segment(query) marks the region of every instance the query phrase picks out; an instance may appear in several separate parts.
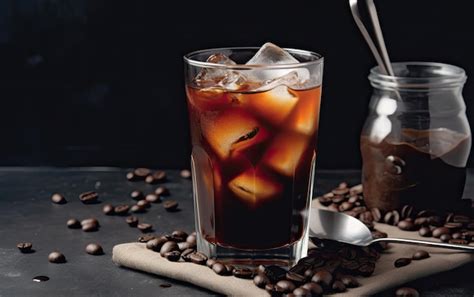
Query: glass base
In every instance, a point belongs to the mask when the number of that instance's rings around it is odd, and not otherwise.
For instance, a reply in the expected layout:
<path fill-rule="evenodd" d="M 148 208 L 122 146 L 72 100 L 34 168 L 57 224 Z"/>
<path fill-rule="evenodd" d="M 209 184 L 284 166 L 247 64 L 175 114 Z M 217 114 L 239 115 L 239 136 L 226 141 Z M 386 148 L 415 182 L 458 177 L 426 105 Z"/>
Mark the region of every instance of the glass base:
<path fill-rule="evenodd" d="M 203 238 L 198 233 L 197 240 L 197 250 L 205 254 L 210 258 L 214 259 L 226 264 L 231 264 L 243 266 L 256 267 L 259 265 L 276 265 L 289 268 L 297 263 L 299 259 L 307 256 L 308 244 L 308 237 L 307 235 L 292 244 L 278 248 L 262 250 L 246 250 L 224 247 L 209 242 Z"/>

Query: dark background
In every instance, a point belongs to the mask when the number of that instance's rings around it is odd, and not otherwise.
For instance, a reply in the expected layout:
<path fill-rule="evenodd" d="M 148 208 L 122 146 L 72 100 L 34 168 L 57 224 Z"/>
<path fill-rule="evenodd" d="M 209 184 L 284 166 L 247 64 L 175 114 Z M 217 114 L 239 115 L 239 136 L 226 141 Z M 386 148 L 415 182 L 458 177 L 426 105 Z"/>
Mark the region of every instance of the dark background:
<path fill-rule="evenodd" d="M 325 67 L 319 141 L 318 168 L 359 168 L 360 162 L 358 138 L 366 113 L 370 90 L 366 75 L 375 62 L 354 23 L 346 0 L 291 1 L 284 4 L 273 1 L 259 4 L 255 1 L 166 1 L 123 1 L 86 0 L 0 0 L 0 136 L 0 165 L 117 166 L 156 166 L 166 168 L 187 167 L 190 153 L 187 115 L 184 95 L 182 55 L 193 50 L 226 46 L 258 46 L 269 40 L 281 46 L 312 50 L 325 55 Z M 435 61 L 456 64 L 466 69 L 468 75 L 474 71 L 474 22 L 472 1 L 397 0 L 377 2 L 386 40 L 393 61 L 414 60 Z M 469 79 L 464 92 L 469 118 L 473 122 L 474 82 Z"/>

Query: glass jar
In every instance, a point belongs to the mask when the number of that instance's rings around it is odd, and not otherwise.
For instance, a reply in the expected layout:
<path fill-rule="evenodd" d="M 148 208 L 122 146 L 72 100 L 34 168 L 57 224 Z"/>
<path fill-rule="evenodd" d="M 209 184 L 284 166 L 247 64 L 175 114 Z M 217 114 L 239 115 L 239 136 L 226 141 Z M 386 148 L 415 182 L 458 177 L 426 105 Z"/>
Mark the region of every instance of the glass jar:
<path fill-rule="evenodd" d="M 363 162 L 363 171 L 362 175 L 364 195 L 368 208 L 376 207 L 384 211 L 400 209 L 405 205 L 411 205 L 419 209 L 433 209 L 446 210 L 456 208 L 460 205 L 466 178 L 466 166 L 471 146 L 471 132 L 466 115 L 462 91 L 466 78 L 465 71 L 458 67 L 441 63 L 403 62 L 392 64 L 395 76 L 382 75 L 378 66 L 372 69 L 369 78 L 374 92 L 369 105 L 369 113 L 362 131 L 360 145 Z"/>

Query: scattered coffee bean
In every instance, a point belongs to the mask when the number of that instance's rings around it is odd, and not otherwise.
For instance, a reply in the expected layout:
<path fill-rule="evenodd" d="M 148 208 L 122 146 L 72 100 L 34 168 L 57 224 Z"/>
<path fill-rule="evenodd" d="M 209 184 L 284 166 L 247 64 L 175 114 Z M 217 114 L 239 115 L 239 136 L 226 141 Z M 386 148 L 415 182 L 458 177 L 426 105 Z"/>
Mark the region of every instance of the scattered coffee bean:
<path fill-rule="evenodd" d="M 314 296 L 320 296 L 323 294 L 323 290 L 321 286 L 313 282 L 309 282 L 305 284 L 302 287 L 310 291 L 313 297 Z"/>
<path fill-rule="evenodd" d="M 464 239 L 463 237 L 463 233 L 457 232 L 452 234 L 452 239 Z"/>
<path fill-rule="evenodd" d="M 48 255 L 48 261 L 51 263 L 65 263 L 66 261 L 66 260 L 65 256 L 61 253 L 57 251 L 54 251 Z"/>
<path fill-rule="evenodd" d="M 152 250 L 159 253 L 163 245 L 167 242 L 166 238 L 161 237 L 157 238 L 155 237 L 146 242 L 146 248 Z"/>
<path fill-rule="evenodd" d="M 441 227 L 434 229 L 432 232 L 432 236 L 436 238 L 440 238 L 443 234 L 450 234 L 450 229 L 445 227 Z"/>
<path fill-rule="evenodd" d="M 150 202 L 144 199 L 139 201 L 135 204 L 141 207 L 149 208 L 150 206 Z"/>
<path fill-rule="evenodd" d="M 172 241 L 168 241 L 164 243 L 163 243 L 160 250 L 160 254 L 163 258 L 165 254 L 172 251 L 176 251 L 180 249 L 179 248 L 176 242 Z"/>
<path fill-rule="evenodd" d="M 138 201 L 144 198 L 144 194 L 140 191 L 139 190 L 135 190 L 133 191 L 132 191 L 130 195 L 132 199 Z"/>
<path fill-rule="evenodd" d="M 211 266 L 211 267 L 214 272 L 219 275 L 227 275 L 228 273 L 226 266 L 224 264 L 217 262 Z"/>
<path fill-rule="evenodd" d="M 148 234 L 144 235 L 142 235 L 138 237 L 138 242 L 145 243 L 153 239 L 158 238 L 154 235 Z"/>
<path fill-rule="evenodd" d="M 429 221 L 427 217 L 419 217 L 414 220 L 414 224 L 417 226 L 427 226 L 429 225 Z"/>
<path fill-rule="evenodd" d="M 339 207 L 339 211 L 346 211 L 351 210 L 354 206 L 354 204 L 346 201 L 347 202 L 343 202 Z"/>
<path fill-rule="evenodd" d="M 58 193 L 54 193 L 51 197 L 51 201 L 56 204 L 63 204 L 67 203 L 67 201 L 64 196 Z"/>
<path fill-rule="evenodd" d="M 328 271 L 323 269 L 315 273 L 312 278 L 311 281 L 316 283 L 326 288 L 329 288 L 331 285 L 333 281 L 333 277 L 331 273 Z"/>
<path fill-rule="evenodd" d="M 91 243 L 87 245 L 85 249 L 87 254 L 94 255 L 102 255 L 104 253 L 102 248 L 99 244 L 93 243 Z"/>
<path fill-rule="evenodd" d="M 260 288 L 264 288 L 270 281 L 266 275 L 259 273 L 253 279 L 254 284 L 258 287 Z M 213 269 L 214 271 L 214 268 Z"/>
<path fill-rule="evenodd" d="M 274 285 L 278 288 L 282 290 L 280 291 L 284 293 L 289 293 L 296 289 L 295 285 L 291 281 L 287 280 L 280 280 Z"/>
<path fill-rule="evenodd" d="M 127 215 L 130 209 L 130 206 L 128 205 L 119 205 L 114 208 L 115 215 L 116 214 L 122 216 Z"/>
<path fill-rule="evenodd" d="M 196 235 L 190 234 L 192 235 L 190 235 L 186 238 L 186 242 L 189 242 L 191 244 L 196 245 L 197 243 Z"/>
<path fill-rule="evenodd" d="M 156 188 L 154 193 L 159 196 L 169 196 L 170 194 L 170 193 L 169 189 L 163 186 L 161 186 Z"/>
<path fill-rule="evenodd" d="M 421 227 L 419 230 L 419 235 L 423 237 L 430 237 L 432 234 L 431 229 L 428 227 Z"/>
<path fill-rule="evenodd" d="M 292 295 L 296 297 L 296 296 L 301 297 L 310 297 L 312 296 L 311 292 L 308 289 L 301 287 L 297 288 L 292 292 Z"/>
<path fill-rule="evenodd" d="M 125 220 L 127 224 L 131 227 L 137 227 L 139 221 L 137 217 L 133 216 L 130 216 L 125 219 Z"/>
<path fill-rule="evenodd" d="M 212 268 L 212 266 L 216 263 L 218 262 L 214 259 L 210 258 L 206 261 L 206 266 L 210 268 Z"/>
<path fill-rule="evenodd" d="M 172 285 L 168 283 L 163 283 L 165 284 L 160 284 L 160 287 L 163 288 L 168 288 L 172 287 Z"/>
<path fill-rule="evenodd" d="M 138 180 L 138 177 L 132 172 L 128 172 L 126 175 L 127 180 L 130 181 L 134 181 Z"/>
<path fill-rule="evenodd" d="M 88 191 L 90 192 L 85 192 L 79 195 L 79 200 L 85 204 L 90 204 L 94 203 L 98 201 L 98 197 L 99 197 L 98 193 L 97 193 L 93 191 Z"/>
<path fill-rule="evenodd" d="M 203 265 L 205 264 L 208 258 L 207 257 L 207 256 L 200 252 L 196 252 L 189 255 L 189 257 L 190 261 L 196 264 Z"/>
<path fill-rule="evenodd" d="M 400 297 L 418 297 L 420 296 L 419 292 L 415 289 L 407 287 L 404 287 L 397 289 L 395 293 L 395 296 Z"/>
<path fill-rule="evenodd" d="M 328 206 L 328 210 L 335 212 L 339 212 L 339 205 L 335 203 L 333 203 Z"/>
<path fill-rule="evenodd" d="M 151 174 L 151 170 L 147 168 L 138 168 L 134 169 L 133 173 L 139 181 L 140 180 L 144 180 L 147 176 Z"/>
<path fill-rule="evenodd" d="M 151 203 L 157 203 L 161 202 L 160 197 L 158 195 L 154 194 L 148 194 L 147 196 L 146 194 L 145 200 Z"/>
<path fill-rule="evenodd" d="M 137 226 L 137 227 L 141 232 L 146 233 L 152 231 L 153 226 L 151 224 L 145 223 L 139 223 Z"/>
<path fill-rule="evenodd" d="M 249 279 L 251 279 L 253 276 L 253 271 L 248 268 L 235 268 L 233 271 L 233 275 L 238 278 Z"/>
<path fill-rule="evenodd" d="M 332 285 L 332 289 L 333 291 L 338 293 L 346 291 L 346 287 L 342 281 L 336 280 Z"/>
<path fill-rule="evenodd" d="M 338 205 L 345 201 L 347 199 L 343 196 L 337 195 L 333 197 L 332 200 L 333 203 Z"/>
<path fill-rule="evenodd" d="M 337 196 L 340 196 L 344 197 L 344 195 L 348 194 L 350 190 L 347 188 L 337 188 L 332 190 L 332 193 Z"/>
<path fill-rule="evenodd" d="M 268 292 L 272 295 L 275 295 L 272 293 L 276 292 L 275 287 L 277 286 L 273 285 L 275 284 L 270 283 L 266 284 L 264 288 Z M 278 294 L 274 294 L 277 296 L 282 295 L 281 292 Z"/>
<path fill-rule="evenodd" d="M 186 169 L 182 170 L 181 169 L 180 175 L 182 178 L 187 179 L 191 178 L 191 171 Z"/>
<path fill-rule="evenodd" d="M 434 211 L 430 210 L 422 210 L 418 212 L 416 216 L 417 218 L 422 217 L 429 217 L 434 215 L 435 214 Z"/>
<path fill-rule="evenodd" d="M 430 257 L 429 253 L 427 251 L 423 250 L 419 250 L 415 252 L 412 257 L 413 260 L 420 260 L 425 259 Z"/>
<path fill-rule="evenodd" d="M 292 271 L 287 272 L 286 277 L 287 280 L 289 280 L 298 285 L 303 283 L 306 280 L 307 276 L 306 278 L 304 274 L 306 270 L 305 268 L 301 273 L 292 272 Z"/>
<path fill-rule="evenodd" d="M 331 198 L 322 196 L 317 198 L 318 200 L 321 204 L 322 205 L 327 207 L 328 206 L 332 203 L 332 202 Z"/>
<path fill-rule="evenodd" d="M 152 174 L 147 176 L 145 180 L 145 182 L 150 184 L 154 184 L 166 181 L 167 177 L 165 172 L 161 170 L 158 170 Z"/>
<path fill-rule="evenodd" d="M 36 276 L 32 278 L 33 282 L 44 282 L 49 280 L 50 278 L 48 276 L 40 275 L 41 276 Z"/>
<path fill-rule="evenodd" d="M 81 224 L 77 219 L 73 218 L 72 218 L 67 221 L 67 227 L 71 229 L 77 229 L 81 228 L 82 225 Z"/>
<path fill-rule="evenodd" d="M 367 277 L 373 274 L 373 273 L 375 269 L 375 264 L 371 263 L 365 263 L 360 265 L 357 271 L 360 275 Z"/>
<path fill-rule="evenodd" d="M 31 253 L 33 251 L 32 248 L 32 243 L 28 242 L 17 243 L 17 248 L 19 249 L 21 253 Z"/>
<path fill-rule="evenodd" d="M 411 259 L 409 258 L 400 258 L 396 260 L 395 259 L 394 265 L 397 269 L 398 268 L 409 265 L 411 263 Z"/>
<path fill-rule="evenodd" d="M 416 227 L 414 223 L 408 220 L 403 220 L 398 223 L 398 228 L 405 231 L 411 231 L 415 230 Z"/>
<path fill-rule="evenodd" d="M 453 220 L 454 223 L 460 223 L 465 224 L 469 223 L 471 219 L 470 218 L 470 217 L 463 215 L 454 215 Z"/>
<path fill-rule="evenodd" d="M 357 279 L 352 276 L 348 275 L 344 275 L 340 277 L 340 281 L 348 288 L 352 288 L 360 286 L 360 284 L 357 280 Z"/>
<path fill-rule="evenodd" d="M 194 245 L 188 242 L 178 242 L 178 246 L 180 251 L 184 251 L 184 250 L 193 248 L 197 245 Z"/>
<path fill-rule="evenodd" d="M 181 254 L 182 259 L 187 262 L 189 262 L 191 261 L 189 257 L 190 255 L 196 251 L 195 249 L 191 248 L 184 250 Z M 206 261 L 206 266 L 207 264 L 209 268 L 209 265 L 207 263 L 209 261 Z M 210 260 L 214 261 L 213 259 Z M 211 265 L 210 267 L 212 267 Z"/>
<path fill-rule="evenodd" d="M 382 218 L 382 213 L 379 208 L 373 208 L 369 211 L 371 211 L 373 219 L 376 222 L 380 222 Z"/>
<path fill-rule="evenodd" d="M 179 203 L 173 200 L 167 200 L 163 202 L 163 207 L 164 207 L 166 211 L 176 211 L 178 208 Z"/>
<path fill-rule="evenodd" d="M 431 216 L 429 217 L 428 218 L 428 224 L 432 226 L 440 227 L 441 226 L 445 223 L 443 219 L 439 216 Z"/>
<path fill-rule="evenodd" d="M 105 215 L 113 215 L 115 213 L 114 208 L 114 206 L 110 204 L 107 204 L 103 206 L 102 211 Z"/>
<path fill-rule="evenodd" d="M 413 210 L 414 210 L 413 206 L 409 205 L 405 205 L 402 207 L 401 214 L 401 218 L 404 219 L 411 218 L 413 214 Z"/>
<path fill-rule="evenodd" d="M 461 229 L 463 227 L 463 223 L 457 222 L 448 222 L 444 224 L 444 228 L 445 227 L 449 229 L 454 230 Z"/>
<path fill-rule="evenodd" d="M 450 239 L 448 242 L 451 244 L 465 245 L 469 244 L 469 241 L 462 239 Z"/>
<path fill-rule="evenodd" d="M 175 262 L 179 260 L 181 255 L 180 251 L 171 251 L 166 253 L 165 252 L 164 256 L 166 259 L 170 261 Z"/>
<path fill-rule="evenodd" d="M 86 223 L 88 224 L 83 224 L 82 227 L 82 231 L 87 232 L 93 232 L 98 231 L 98 225 L 91 223 Z"/>
<path fill-rule="evenodd" d="M 443 234 L 438 238 L 443 242 L 449 242 L 452 238 L 450 234 Z"/>
<path fill-rule="evenodd" d="M 186 241 L 188 234 L 185 232 L 180 230 L 176 230 L 172 232 L 171 236 L 174 241 L 181 242 Z"/>
<path fill-rule="evenodd" d="M 272 283 L 275 283 L 285 278 L 286 274 L 287 271 L 280 267 L 275 265 L 269 265 L 264 268 L 264 274 L 269 278 Z"/>
<path fill-rule="evenodd" d="M 143 206 L 136 205 L 132 205 L 129 210 L 131 211 L 129 212 L 136 213 L 142 213 L 146 212 L 146 208 Z"/>

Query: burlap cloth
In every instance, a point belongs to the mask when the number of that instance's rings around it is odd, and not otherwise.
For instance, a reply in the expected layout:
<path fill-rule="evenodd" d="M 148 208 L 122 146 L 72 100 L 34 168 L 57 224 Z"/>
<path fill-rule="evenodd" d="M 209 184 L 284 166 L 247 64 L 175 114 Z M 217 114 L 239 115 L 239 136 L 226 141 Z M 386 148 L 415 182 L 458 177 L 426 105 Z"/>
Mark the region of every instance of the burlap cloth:
<path fill-rule="evenodd" d="M 358 296 L 371 295 L 393 287 L 399 286 L 407 282 L 441 272 L 453 269 L 474 260 L 474 254 L 465 253 L 447 250 L 396 244 L 392 244 L 382 255 L 376 266 L 374 274 L 366 278 L 362 277 L 358 278 L 361 284 L 358 288 L 351 289 L 344 293 L 331 295 L 334 296 Z M 207 267 L 190 263 L 178 262 L 171 262 L 163 258 L 157 253 L 146 249 L 145 244 L 136 242 L 116 245 L 113 249 L 113 261 L 118 265 L 187 282 L 221 294 L 235 296 L 270 296 L 264 290 L 256 287 L 251 280 L 238 279 L 232 276 L 219 276 Z M 418 261 L 413 261 L 410 265 L 399 268 L 394 268 L 393 264 L 396 259 L 402 257 L 410 257 L 418 249 L 425 249 L 432 254 L 430 258 Z M 408 232 L 402 231 L 395 227 L 382 224 L 375 224 L 378 230 L 388 233 L 391 237 L 414 238 L 420 238 L 416 232 Z"/>

